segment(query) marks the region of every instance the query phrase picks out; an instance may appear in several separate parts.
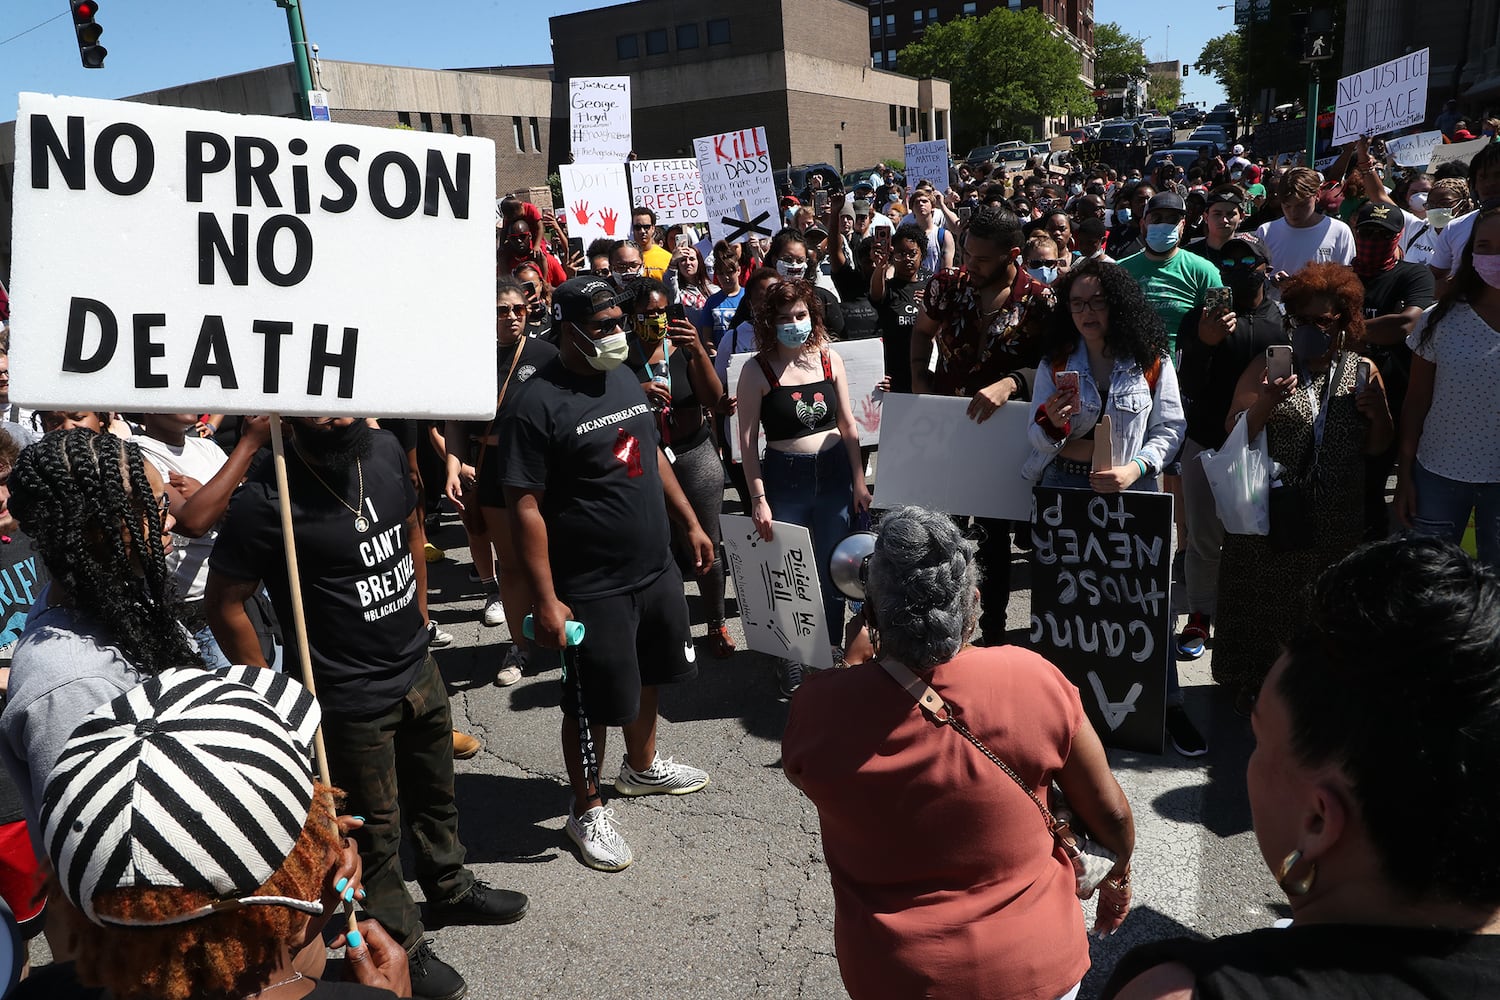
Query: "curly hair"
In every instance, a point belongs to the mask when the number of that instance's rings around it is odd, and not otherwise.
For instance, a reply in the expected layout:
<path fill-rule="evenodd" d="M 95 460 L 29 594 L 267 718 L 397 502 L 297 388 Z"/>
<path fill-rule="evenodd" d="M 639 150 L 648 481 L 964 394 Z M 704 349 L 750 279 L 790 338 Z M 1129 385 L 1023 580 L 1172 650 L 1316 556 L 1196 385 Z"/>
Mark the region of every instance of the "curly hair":
<path fill-rule="evenodd" d="M 1474 222 L 1462 251 L 1457 269 L 1446 291 L 1422 321 L 1419 345 L 1425 345 L 1430 341 L 1439 323 L 1458 302 L 1471 302 L 1487 288 L 1473 265 L 1473 247 L 1476 234 L 1482 224 L 1500 214 L 1500 205 L 1481 210 Z"/>
<path fill-rule="evenodd" d="M 110 638 L 136 668 L 151 674 L 170 667 L 203 665 L 179 619 L 180 601 L 167 567 L 161 537 L 164 525 L 139 446 L 110 434 L 74 429 L 50 433 L 21 452 L 10 476 L 10 509 L 38 550 L 51 575 L 86 613 L 109 630 Z"/>
<path fill-rule="evenodd" d="M 799 301 L 807 306 L 812 323 L 812 332 L 803 349 L 819 349 L 827 342 L 822 301 L 811 282 L 804 279 L 789 279 L 773 284 L 766 292 L 763 304 L 754 315 L 754 332 L 757 352 L 773 352 L 779 343 L 776 332 L 777 315 L 780 310 Z"/>
<path fill-rule="evenodd" d="M 1304 302 L 1313 297 L 1324 296 L 1333 299 L 1338 305 L 1341 327 L 1346 335 L 1342 349 L 1357 352 L 1366 337 L 1363 311 L 1364 286 L 1351 269 L 1343 264 L 1331 262 L 1310 263 L 1281 285 L 1281 299 L 1288 315 L 1298 314 L 1295 303 Z"/>
<path fill-rule="evenodd" d="M 880 649 L 920 673 L 953 658 L 974 630 L 979 618 L 977 544 L 961 535 L 949 516 L 913 506 L 894 508 L 882 517 L 868 572 L 866 599 L 879 634 Z"/>
<path fill-rule="evenodd" d="M 1071 268 L 1053 286 L 1056 302 L 1043 333 L 1043 354 L 1055 370 L 1065 367 L 1067 360 L 1077 348 L 1082 336 L 1075 323 L 1069 304 L 1072 286 L 1082 278 L 1093 277 L 1098 281 L 1109 307 L 1109 323 L 1104 338 L 1106 353 L 1115 358 L 1133 358 L 1146 372 L 1167 352 L 1168 341 L 1163 320 L 1147 300 L 1135 278 L 1119 265 L 1090 258 Z"/>
<path fill-rule="evenodd" d="M 14 468 L 20 452 L 20 447 L 8 431 L 0 430 L 0 469 L 10 470 Z"/>
<path fill-rule="evenodd" d="M 631 287 L 631 308 L 642 308 L 653 293 L 659 295 L 670 304 L 672 297 L 665 283 L 659 279 L 648 276 L 644 276 L 633 283 Z"/>
<path fill-rule="evenodd" d="M 194 921 L 162 927 L 101 927 L 89 922 L 63 895 L 53 875 L 48 902 L 62 918 L 65 933 L 79 942 L 76 965 L 82 984 L 107 989 L 116 1000 L 234 1000 L 263 988 L 302 914 L 284 906 L 262 905 L 218 913 Z M 280 896 L 308 900 L 319 899 L 339 845 L 328 786 L 318 785 L 298 842 L 278 870 L 250 895 Z M 157 920 L 212 903 L 216 897 L 204 891 L 144 886 L 113 890 L 94 898 L 98 913 L 122 919 Z"/>

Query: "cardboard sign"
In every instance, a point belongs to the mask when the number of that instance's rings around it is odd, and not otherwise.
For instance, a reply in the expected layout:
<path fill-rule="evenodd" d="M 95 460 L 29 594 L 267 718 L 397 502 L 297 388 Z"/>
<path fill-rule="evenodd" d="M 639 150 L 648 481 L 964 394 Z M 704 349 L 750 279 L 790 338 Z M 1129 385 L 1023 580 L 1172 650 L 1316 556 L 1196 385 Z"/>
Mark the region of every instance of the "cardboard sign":
<path fill-rule="evenodd" d="M 569 80 L 570 145 L 574 163 L 621 163 L 627 160 L 633 148 L 631 113 L 630 77 L 626 76 L 592 78 L 573 78 Z"/>
<path fill-rule="evenodd" d="M 708 225 L 713 241 L 743 242 L 753 237 L 770 238 L 781 227 L 772 167 L 764 127 L 694 139 L 694 145 L 704 192 Z"/>
<path fill-rule="evenodd" d="M 832 667 L 831 647 L 811 538 L 807 527 L 776 521 L 772 521 L 773 541 L 763 542 L 749 517 L 734 515 L 720 515 L 722 538 L 749 649 L 825 669 Z"/>
<path fill-rule="evenodd" d="M 1031 558 L 1031 645 L 1050 660 L 1079 688 L 1084 708 L 1106 746 L 1156 753 L 1163 752 L 1166 672 L 1172 665 L 1171 561 L 1172 495 L 1132 491 L 1106 495 L 1087 490 L 1037 487 L 1030 527 L 1034 548 Z"/>
<path fill-rule="evenodd" d="M 1467 165 L 1479 151 L 1483 149 L 1491 140 L 1482 137 L 1457 143 L 1440 144 L 1432 148 L 1428 162 L 1428 172 L 1433 171 L 1443 164 L 1457 160 Z"/>
<path fill-rule="evenodd" d="M 1257 155 L 1269 157 L 1284 153 L 1304 151 L 1306 147 L 1308 121 L 1305 116 L 1296 120 L 1266 123 L 1255 127 L 1249 146 Z"/>
<path fill-rule="evenodd" d="M 1025 521 L 1030 517 L 1033 483 L 1021 477 L 1021 467 L 1031 452 L 1027 436 L 1032 404 L 1022 401 L 1010 401 L 981 425 L 966 416 L 970 399 L 893 393 L 885 397 L 875 506 L 884 510 L 909 503 L 952 514 L 981 516 Z"/>
<path fill-rule="evenodd" d="M 888 395 L 877 387 L 886 376 L 883 344 L 880 339 L 864 339 L 829 345 L 843 359 L 852 415 L 859 430 L 860 445 L 865 446 L 879 444 L 884 399 Z M 754 351 L 732 355 L 729 363 L 727 391 L 731 397 L 737 398 L 739 380 L 746 363 L 753 363 Z M 739 439 L 739 422 L 737 412 L 729 418 L 732 461 L 743 462 Z M 761 439 L 761 454 L 764 455 L 764 435 Z"/>
<path fill-rule="evenodd" d="M 1426 116 L 1426 102 L 1430 64 L 1429 49 L 1424 48 L 1338 80 L 1333 143 L 1339 147 L 1364 135 L 1374 137 L 1388 134 L 1423 122 Z"/>
<path fill-rule="evenodd" d="M 13 310 L 32 334 L 14 338 L 11 399 L 27 407 L 137 411 L 478 418 L 493 414 L 497 380 L 493 359 L 494 146 L 486 139 L 100 100 L 21 94 L 15 139 Z M 420 289 L 421 309 L 400 307 L 402 290 Z M 424 337 L 441 334 L 442 351 L 418 349 Z"/>
<path fill-rule="evenodd" d="M 1405 167 L 1425 168 L 1428 164 L 1435 147 L 1442 145 L 1443 135 L 1440 129 L 1425 132 L 1386 141 L 1387 151 L 1396 164 Z"/>
<path fill-rule="evenodd" d="M 905 144 L 905 173 L 908 190 L 914 189 L 921 180 L 929 180 L 937 192 L 943 193 L 950 185 L 949 166 L 950 162 L 948 141 L 944 139 Z"/>
<path fill-rule="evenodd" d="M 582 239 L 585 247 L 592 241 L 599 238 L 622 240 L 631 237 L 631 204 L 624 163 L 563 164 L 559 167 L 569 236 Z"/>
<path fill-rule="evenodd" d="M 1066 151 L 1071 150 L 1073 143 L 1072 137 L 1066 135 L 1054 136 L 1050 141 L 1050 147 L 1052 151 Z"/>
<path fill-rule="evenodd" d="M 633 206 L 650 207 L 656 214 L 658 225 L 665 227 L 680 223 L 702 223 L 705 219 L 703 186 L 697 160 L 689 158 L 632 161 L 628 163 Z"/>

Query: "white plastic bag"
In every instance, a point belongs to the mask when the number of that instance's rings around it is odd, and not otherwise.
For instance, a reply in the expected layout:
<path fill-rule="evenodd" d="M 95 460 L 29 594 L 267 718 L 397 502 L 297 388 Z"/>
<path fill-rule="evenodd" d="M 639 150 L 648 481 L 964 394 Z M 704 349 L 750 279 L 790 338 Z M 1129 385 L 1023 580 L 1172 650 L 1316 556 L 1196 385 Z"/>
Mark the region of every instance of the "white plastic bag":
<path fill-rule="evenodd" d="M 1249 441 L 1245 415 L 1241 414 L 1223 447 L 1217 450 L 1206 450 L 1199 455 L 1215 501 L 1217 512 L 1226 532 L 1237 534 L 1268 535 L 1270 526 L 1269 497 L 1271 463 L 1268 455 L 1265 431 L 1261 431 L 1252 445 Z"/>

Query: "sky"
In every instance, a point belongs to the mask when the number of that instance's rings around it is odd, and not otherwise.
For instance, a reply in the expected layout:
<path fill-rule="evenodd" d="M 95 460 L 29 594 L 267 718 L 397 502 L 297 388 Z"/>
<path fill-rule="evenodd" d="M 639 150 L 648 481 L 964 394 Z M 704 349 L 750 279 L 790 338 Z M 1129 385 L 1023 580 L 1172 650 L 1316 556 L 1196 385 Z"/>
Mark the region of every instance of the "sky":
<path fill-rule="evenodd" d="M 0 5 L 0 121 L 13 118 L 17 93 L 27 91 L 104 98 L 115 98 L 290 61 L 286 13 L 272 0 L 100 0 L 97 22 L 105 29 L 100 41 L 109 51 L 103 70 L 82 69 L 65 0 L 4 0 Z M 306 0 L 303 10 L 309 36 L 325 59 L 438 68 L 551 62 L 547 17 L 607 5 L 599 0 L 424 0 Z M 1150 37 L 1145 45 L 1149 58 L 1195 59 L 1206 40 L 1232 28 L 1232 6 L 1219 12 L 1213 0 L 1187 0 L 1172 9 L 1170 31 L 1148 13 L 1154 5 L 1134 0 L 1097 0 L 1095 15 L 1099 22 L 1116 21 L 1133 35 Z M 1194 72 L 1185 82 L 1185 100 L 1222 101 L 1223 93 L 1212 81 Z"/>

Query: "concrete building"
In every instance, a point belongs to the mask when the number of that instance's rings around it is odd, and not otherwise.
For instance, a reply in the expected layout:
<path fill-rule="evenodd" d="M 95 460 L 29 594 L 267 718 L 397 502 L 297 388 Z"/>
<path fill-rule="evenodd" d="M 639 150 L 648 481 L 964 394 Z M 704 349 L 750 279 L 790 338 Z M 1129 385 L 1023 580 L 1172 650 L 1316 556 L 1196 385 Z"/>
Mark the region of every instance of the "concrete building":
<path fill-rule="evenodd" d="M 636 152 L 642 158 L 691 155 L 694 137 L 764 125 L 775 164 L 826 162 L 845 171 L 904 156 L 903 128 L 912 141 L 951 137 L 949 84 L 941 80 L 920 80 L 871 67 L 866 41 L 865 5 L 839 0 L 639 0 L 550 19 L 557 93 L 553 117 L 566 123 L 566 80 L 576 76 L 630 75 L 632 84 L 633 134 Z M 564 162 L 568 157 L 566 129 L 555 130 L 554 160 Z"/>
<path fill-rule="evenodd" d="M 1500 107 L 1500 0 L 1433 0 L 1420 4 L 1391 0 L 1349 0 L 1341 19 L 1343 27 L 1343 65 L 1337 75 L 1350 75 L 1424 46 L 1430 48 L 1428 118 L 1435 118 L 1446 99 L 1457 98 L 1464 113 L 1476 117 Z"/>
<path fill-rule="evenodd" d="M 962 16 L 983 16 L 1000 7 L 1014 10 L 1038 8 L 1055 23 L 1063 37 L 1078 50 L 1080 57 L 1080 77 L 1088 86 L 1093 87 L 1094 37 L 1094 0 L 867 0 L 870 48 L 873 65 L 879 68 L 897 69 L 899 65 L 899 49 L 919 39 L 928 26 Z"/>

